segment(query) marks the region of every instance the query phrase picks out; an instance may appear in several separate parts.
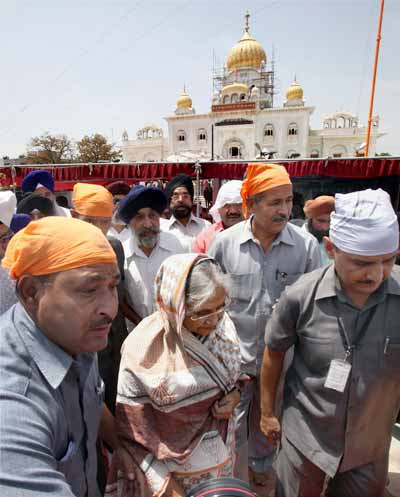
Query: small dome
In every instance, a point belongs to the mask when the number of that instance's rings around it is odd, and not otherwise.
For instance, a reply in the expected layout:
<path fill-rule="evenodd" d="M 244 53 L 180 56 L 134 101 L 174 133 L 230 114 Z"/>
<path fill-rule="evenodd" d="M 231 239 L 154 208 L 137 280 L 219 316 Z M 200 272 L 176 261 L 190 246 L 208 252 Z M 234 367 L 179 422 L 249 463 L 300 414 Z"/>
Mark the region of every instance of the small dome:
<path fill-rule="evenodd" d="M 240 93 L 247 93 L 249 89 L 247 85 L 243 83 L 233 82 L 235 83 L 225 86 L 221 91 L 222 95 L 235 92 Z"/>
<path fill-rule="evenodd" d="M 286 97 L 287 101 L 298 100 L 302 100 L 303 98 L 303 90 L 301 86 L 297 83 L 296 76 L 291 86 L 287 89 L 286 93 Z"/>
<path fill-rule="evenodd" d="M 246 19 L 245 26 L 245 31 L 242 37 L 230 51 L 227 60 L 227 67 L 230 72 L 238 69 L 250 67 L 257 69 L 259 69 L 262 63 L 266 63 L 267 58 L 265 51 L 259 42 L 256 41 L 250 34 L 248 20 L 250 16 L 247 12 L 245 19 Z"/>
<path fill-rule="evenodd" d="M 177 108 L 186 108 L 190 109 L 192 106 L 192 100 L 188 93 L 187 93 L 185 89 L 184 89 L 180 95 L 176 103 Z"/>

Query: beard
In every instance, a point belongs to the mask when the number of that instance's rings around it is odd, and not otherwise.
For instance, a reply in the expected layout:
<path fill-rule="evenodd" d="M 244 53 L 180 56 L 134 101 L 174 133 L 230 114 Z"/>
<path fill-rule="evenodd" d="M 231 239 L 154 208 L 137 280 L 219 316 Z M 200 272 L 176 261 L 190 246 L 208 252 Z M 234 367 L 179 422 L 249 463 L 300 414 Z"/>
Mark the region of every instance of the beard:
<path fill-rule="evenodd" d="M 189 217 L 191 212 L 191 207 L 185 205 L 181 205 L 172 208 L 172 213 L 176 219 L 184 219 Z"/>
<path fill-rule="evenodd" d="M 307 222 L 308 231 L 321 243 L 323 241 L 323 237 L 328 236 L 329 234 L 329 230 L 318 230 L 313 226 L 312 221 L 310 218 Z"/>
<path fill-rule="evenodd" d="M 157 243 L 159 239 L 160 227 L 156 228 L 146 228 L 140 229 L 134 232 L 135 238 L 138 245 L 146 248 L 153 249 Z"/>

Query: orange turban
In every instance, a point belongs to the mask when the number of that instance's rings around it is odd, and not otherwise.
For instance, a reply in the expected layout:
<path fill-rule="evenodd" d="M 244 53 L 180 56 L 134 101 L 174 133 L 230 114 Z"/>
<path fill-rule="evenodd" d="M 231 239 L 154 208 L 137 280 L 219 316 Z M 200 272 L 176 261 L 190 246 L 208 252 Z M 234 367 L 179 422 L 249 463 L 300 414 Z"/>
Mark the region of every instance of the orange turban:
<path fill-rule="evenodd" d="M 9 269 L 12 278 L 18 279 L 26 273 L 34 276 L 50 274 L 90 265 L 105 264 L 116 264 L 116 256 L 114 251 L 101 231 L 96 227 L 86 222 L 72 218 L 50 216 L 37 221 L 33 221 L 20 231 L 11 239 L 2 262 L 3 266 Z"/>
<path fill-rule="evenodd" d="M 286 185 L 291 185 L 292 183 L 285 167 L 275 164 L 262 164 L 255 163 L 251 164 L 248 164 L 246 175 L 241 190 L 241 194 L 243 201 L 243 209 L 246 218 L 247 216 L 247 201 L 249 197 L 276 187 Z"/>
<path fill-rule="evenodd" d="M 331 213 L 335 207 L 335 198 L 332 196 L 320 196 L 314 199 L 306 201 L 303 209 L 305 214 L 307 218 L 312 219 L 322 215 L 326 215 Z"/>
<path fill-rule="evenodd" d="M 113 198 L 111 193 L 105 188 L 98 185 L 82 183 L 76 183 L 73 189 L 73 193 L 72 200 L 74 208 L 78 213 L 85 216 L 111 218 L 113 214 Z"/>

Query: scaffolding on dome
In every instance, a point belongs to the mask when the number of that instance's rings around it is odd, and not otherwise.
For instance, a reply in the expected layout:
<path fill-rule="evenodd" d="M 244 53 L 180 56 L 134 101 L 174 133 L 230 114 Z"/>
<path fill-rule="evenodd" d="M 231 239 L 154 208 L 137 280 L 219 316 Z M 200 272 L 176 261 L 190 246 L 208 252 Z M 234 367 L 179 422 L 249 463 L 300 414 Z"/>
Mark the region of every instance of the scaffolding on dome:
<path fill-rule="evenodd" d="M 274 96 L 278 92 L 276 91 L 275 72 L 275 57 L 273 53 L 271 60 L 262 66 L 258 72 L 258 77 L 247 76 L 247 78 L 242 76 L 244 69 L 240 71 L 241 73 L 240 82 L 246 84 L 250 89 L 254 86 L 265 89 L 265 93 L 269 96 L 271 104 L 265 102 L 265 106 L 261 105 L 261 108 L 273 108 Z M 212 73 L 213 87 L 213 94 L 220 93 L 223 88 L 229 84 L 229 79 L 233 71 L 229 71 L 226 66 L 220 67 L 216 67 L 213 65 Z"/>

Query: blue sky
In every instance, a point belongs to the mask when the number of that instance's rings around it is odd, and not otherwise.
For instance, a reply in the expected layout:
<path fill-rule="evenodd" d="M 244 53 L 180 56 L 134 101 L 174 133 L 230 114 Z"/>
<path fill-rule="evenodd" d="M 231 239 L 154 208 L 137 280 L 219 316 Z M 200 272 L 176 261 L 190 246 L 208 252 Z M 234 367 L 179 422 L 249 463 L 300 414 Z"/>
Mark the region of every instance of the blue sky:
<path fill-rule="evenodd" d="M 0 156 L 15 156 L 24 152 L 31 137 L 45 132 L 66 134 L 74 139 L 99 131 L 117 143 L 125 128 L 132 137 L 143 124 L 153 123 L 165 126 L 163 117 L 173 113 L 180 90 L 185 83 L 198 113 L 209 111 L 212 92 L 211 72 L 214 52 L 219 63 L 223 65 L 230 49 L 242 35 L 245 10 L 250 10 L 250 32 L 264 47 L 269 58 L 274 47 L 276 63 L 277 105 L 283 101 L 285 90 L 295 74 L 304 91 L 306 102 L 316 108 L 312 118 L 312 128 L 320 127 L 324 116 L 339 110 L 353 111 L 365 125 L 367 120 L 379 6 L 379 0 L 157 0 L 106 1 L 102 0 L 35 0 L 29 1 L 3 0 L 0 4 L 0 43 L 2 47 L 0 89 Z M 381 130 L 389 134 L 380 139 L 378 150 L 400 155 L 400 70 L 398 44 L 398 33 L 400 22 L 400 0 L 386 0 L 374 112 L 381 116 Z"/>

